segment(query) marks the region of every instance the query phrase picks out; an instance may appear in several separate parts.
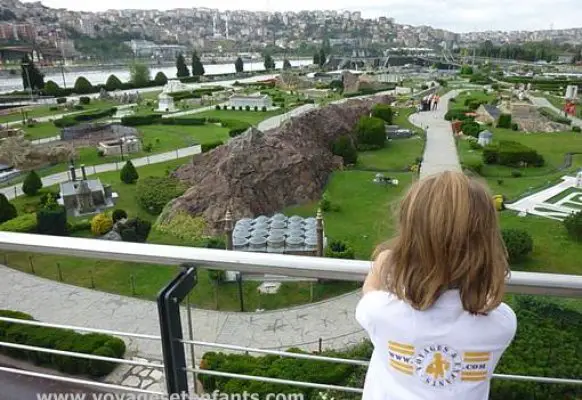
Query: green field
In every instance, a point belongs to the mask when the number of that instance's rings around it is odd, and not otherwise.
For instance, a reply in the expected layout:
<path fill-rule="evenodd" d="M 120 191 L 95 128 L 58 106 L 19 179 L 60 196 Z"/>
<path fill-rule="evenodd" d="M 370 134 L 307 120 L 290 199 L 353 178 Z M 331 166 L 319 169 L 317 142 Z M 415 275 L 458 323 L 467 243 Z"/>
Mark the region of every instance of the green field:
<path fill-rule="evenodd" d="M 421 154 L 424 142 L 420 136 L 416 136 L 408 139 L 396 139 L 388 142 L 385 148 L 375 151 L 360 152 L 358 156 L 358 162 L 356 168 L 362 168 L 381 171 L 403 171 L 415 163 L 417 159 Z"/>
<path fill-rule="evenodd" d="M 98 100 L 92 99 L 88 105 L 83 105 L 84 109 L 79 111 L 73 110 L 68 110 L 61 106 L 58 106 L 58 110 L 50 110 L 51 107 L 57 107 L 57 105 L 47 106 L 26 107 L 24 111 L 28 118 L 31 119 L 42 117 L 50 117 L 48 116 L 87 111 L 102 108 L 114 107 L 118 104 L 111 101 Z M 22 121 L 22 112 L 20 108 L 15 110 L 12 114 L 0 116 L 0 123 L 5 123 L 9 122 Z"/>

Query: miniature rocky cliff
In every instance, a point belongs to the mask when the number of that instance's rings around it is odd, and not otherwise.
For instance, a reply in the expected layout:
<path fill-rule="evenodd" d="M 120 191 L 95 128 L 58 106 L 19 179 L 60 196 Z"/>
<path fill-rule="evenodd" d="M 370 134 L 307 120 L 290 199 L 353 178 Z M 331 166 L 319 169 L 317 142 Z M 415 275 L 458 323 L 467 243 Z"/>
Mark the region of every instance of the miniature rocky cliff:
<path fill-rule="evenodd" d="M 170 218 L 177 212 L 186 211 L 193 215 L 203 215 L 212 230 L 220 229 L 227 207 L 231 209 L 235 218 L 250 217 L 261 214 L 271 214 L 281 210 L 286 206 L 318 200 L 332 171 L 341 167 L 342 159 L 331 153 L 331 145 L 340 135 L 351 134 L 359 118 L 369 113 L 373 105 L 379 102 L 388 102 L 390 98 L 378 96 L 372 99 L 350 101 L 313 110 L 292 119 L 278 128 L 263 133 L 254 128 L 210 152 L 195 156 L 192 161 L 176 170 L 173 175 L 191 186 L 183 195 L 172 202 L 162 218 Z"/>

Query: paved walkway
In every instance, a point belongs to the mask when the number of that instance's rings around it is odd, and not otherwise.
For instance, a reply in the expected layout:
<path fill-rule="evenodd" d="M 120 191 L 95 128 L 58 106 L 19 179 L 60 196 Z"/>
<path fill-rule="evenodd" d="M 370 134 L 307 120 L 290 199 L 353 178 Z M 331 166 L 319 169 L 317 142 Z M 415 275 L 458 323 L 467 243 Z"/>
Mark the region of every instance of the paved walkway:
<path fill-rule="evenodd" d="M 529 95 L 528 96 L 534 106 L 542 108 L 550 108 L 558 114 L 564 116 L 563 111 L 553 105 L 550 101 L 543 97 L 537 97 Z M 572 125 L 582 127 L 582 119 L 572 116 L 567 117 L 572 121 Z"/>
<path fill-rule="evenodd" d="M 359 342 L 366 336 L 354 318 L 354 311 L 361 294 L 357 291 L 325 301 L 308 305 L 269 312 L 253 313 L 219 312 L 207 310 L 194 309 L 192 317 L 194 340 L 263 348 L 280 349 L 299 347 L 308 350 L 317 350 L 320 338 L 324 348 L 342 348 Z M 157 308 L 155 302 L 126 297 L 74 286 L 33 276 L 0 265 L 0 309 L 12 309 L 30 313 L 41 321 L 137 333 L 159 335 Z M 440 120 L 445 110 L 412 115 L 411 119 L 414 123 L 430 127 L 424 166 L 425 173 L 450 168 L 459 168 L 449 123 Z M 130 352 L 155 359 L 161 359 L 161 346 L 159 342 L 132 338 L 128 342 Z M 66 174 L 59 174 L 44 184 L 53 184 L 57 180 L 66 178 Z M 196 359 L 210 349 L 196 348 Z M 441 107 L 446 107 L 449 95 L 442 98 Z M 182 319 L 185 326 L 187 319 L 184 309 Z M 109 165 L 112 170 L 120 165 Z M 8 196 L 13 188 L 7 188 Z M 446 155 L 436 154 L 445 151 Z M 279 117 L 279 123 L 285 119 Z"/>
<path fill-rule="evenodd" d="M 455 90 L 442 96 L 440 101 L 438 111 L 421 112 L 411 115 L 410 121 L 414 124 L 427 130 L 427 140 L 420 172 L 420 178 L 448 170 L 457 171 L 461 170 L 456 147 L 450 122 L 445 120 L 444 117 L 448 109 L 449 99 L 456 96 L 459 91 Z"/>
<path fill-rule="evenodd" d="M 196 145 L 167 152 L 139 158 L 131 159 L 135 167 L 165 162 L 175 159 L 194 155 L 200 153 L 201 149 L 200 145 Z M 118 162 L 90 166 L 86 166 L 86 170 L 87 176 L 104 172 L 120 170 L 126 162 L 120 161 Z M 68 171 L 66 171 L 42 177 L 43 188 L 53 185 L 69 180 Z M 22 195 L 22 183 L 16 185 L 5 187 L 0 189 L 0 193 L 3 193 L 9 200 Z M 77 168 L 77 176 L 81 176 L 81 171 Z"/>

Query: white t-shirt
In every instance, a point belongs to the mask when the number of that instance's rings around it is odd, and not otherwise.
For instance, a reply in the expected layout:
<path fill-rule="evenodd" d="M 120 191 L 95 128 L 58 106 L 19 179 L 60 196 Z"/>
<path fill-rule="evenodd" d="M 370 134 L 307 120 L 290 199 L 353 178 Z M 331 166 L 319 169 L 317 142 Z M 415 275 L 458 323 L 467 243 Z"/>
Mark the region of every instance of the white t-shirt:
<path fill-rule="evenodd" d="M 441 295 L 429 310 L 419 311 L 390 293 L 382 291 L 369 292 L 363 296 L 356 309 L 356 319 L 369 335 L 374 346 L 374 350 L 367 373 L 364 388 L 363 400 L 444 400 L 451 399 L 474 400 L 487 400 L 489 396 L 490 378 L 502 354 L 512 341 L 516 331 L 517 321 L 513 310 L 504 303 L 487 315 L 473 315 L 463 310 L 459 290 L 449 290 Z"/>

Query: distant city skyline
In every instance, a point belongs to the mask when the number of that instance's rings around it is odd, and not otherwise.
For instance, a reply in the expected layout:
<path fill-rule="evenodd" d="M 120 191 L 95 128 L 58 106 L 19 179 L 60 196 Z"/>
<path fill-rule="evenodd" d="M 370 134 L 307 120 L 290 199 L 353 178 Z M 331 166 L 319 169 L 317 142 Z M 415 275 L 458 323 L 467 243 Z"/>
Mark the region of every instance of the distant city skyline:
<path fill-rule="evenodd" d="M 394 18 L 399 24 L 426 25 L 459 33 L 475 31 L 496 31 L 564 29 L 582 26 L 582 8 L 576 3 L 580 0 L 515 0 L 511 2 L 504 0 L 476 0 L 469 2 L 458 0 L 358 0 L 321 0 L 317 2 L 310 0 L 298 0 L 278 2 L 271 0 L 253 0 L 245 2 L 243 8 L 240 0 L 167 0 L 163 2 L 151 0 L 126 0 L 122 2 L 114 0 L 102 0 L 98 2 L 81 2 L 70 0 L 41 0 L 43 5 L 54 8 L 65 8 L 78 11 L 104 11 L 108 9 L 156 9 L 165 10 L 177 8 L 191 8 L 202 7 L 229 10 L 243 9 L 251 11 L 288 11 L 315 10 L 361 11 L 363 18 L 373 18 L 383 16 Z M 35 0 L 23 0 L 30 3 Z"/>

